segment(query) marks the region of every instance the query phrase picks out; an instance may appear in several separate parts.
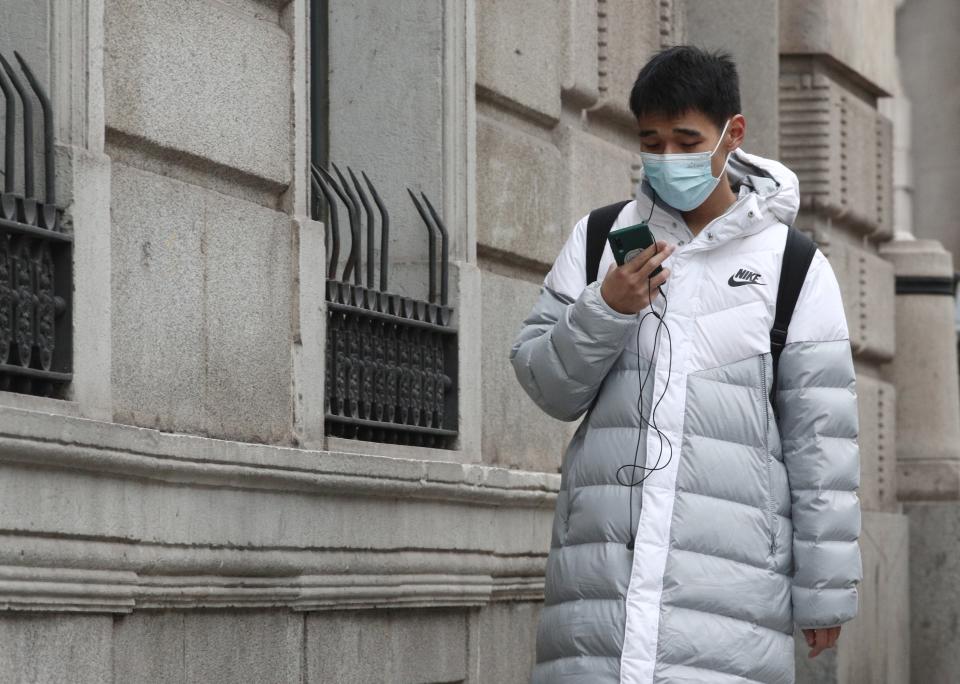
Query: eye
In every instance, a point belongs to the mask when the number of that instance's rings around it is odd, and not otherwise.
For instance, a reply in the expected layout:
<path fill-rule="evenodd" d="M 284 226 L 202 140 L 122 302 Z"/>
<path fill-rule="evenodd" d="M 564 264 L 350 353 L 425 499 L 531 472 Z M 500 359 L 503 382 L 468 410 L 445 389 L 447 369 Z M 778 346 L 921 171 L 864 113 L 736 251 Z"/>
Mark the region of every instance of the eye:
<path fill-rule="evenodd" d="M 699 145 L 701 143 L 697 142 L 695 143 L 682 143 L 681 146 L 685 149 L 691 149 Z"/>

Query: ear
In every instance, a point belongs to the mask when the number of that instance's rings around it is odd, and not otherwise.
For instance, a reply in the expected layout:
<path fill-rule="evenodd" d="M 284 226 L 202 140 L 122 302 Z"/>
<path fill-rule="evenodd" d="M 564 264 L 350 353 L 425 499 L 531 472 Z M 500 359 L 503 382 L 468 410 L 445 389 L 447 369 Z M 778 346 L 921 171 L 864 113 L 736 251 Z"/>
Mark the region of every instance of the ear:
<path fill-rule="evenodd" d="M 745 117 L 741 114 L 736 114 L 731 118 L 727 133 L 727 151 L 731 152 L 741 147 L 745 136 L 746 126 L 746 122 Z"/>

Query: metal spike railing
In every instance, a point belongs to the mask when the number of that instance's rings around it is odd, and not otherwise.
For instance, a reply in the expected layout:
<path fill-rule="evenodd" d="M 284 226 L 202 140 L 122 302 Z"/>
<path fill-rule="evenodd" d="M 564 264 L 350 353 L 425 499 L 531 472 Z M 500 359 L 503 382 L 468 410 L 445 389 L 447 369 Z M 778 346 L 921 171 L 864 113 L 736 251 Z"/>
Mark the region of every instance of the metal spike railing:
<path fill-rule="evenodd" d="M 424 446 L 449 447 L 457 435 L 456 420 L 457 334 L 451 323 L 453 310 L 448 304 L 448 272 L 449 238 L 445 225 L 426 195 L 421 193 L 422 202 L 408 189 L 411 199 L 426 228 L 428 248 L 428 297 L 425 301 L 388 292 L 388 248 L 390 216 L 371 179 L 361 171 L 366 188 L 349 166 L 346 175 L 333 163 L 333 173 L 316 165 L 311 166 L 311 180 L 317 203 L 322 196 L 329 210 L 327 279 L 326 422 L 330 435 Z M 341 223 L 336 199 L 346 207 L 352 244 L 339 280 L 335 277 L 339 268 Z M 376 215 L 381 219 L 379 285 L 375 279 Z M 437 300 L 436 234 L 441 238 L 440 304 Z M 366 286 L 361 283 L 363 240 L 361 224 L 366 218 Z"/>

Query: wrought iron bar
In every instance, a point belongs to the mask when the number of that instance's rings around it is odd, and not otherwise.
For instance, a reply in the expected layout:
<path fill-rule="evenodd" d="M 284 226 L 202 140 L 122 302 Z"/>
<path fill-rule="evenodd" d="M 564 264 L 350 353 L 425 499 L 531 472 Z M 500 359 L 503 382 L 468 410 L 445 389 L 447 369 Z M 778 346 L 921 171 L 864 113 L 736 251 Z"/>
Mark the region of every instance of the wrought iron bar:
<path fill-rule="evenodd" d="M 34 195 L 35 190 L 34 181 L 33 143 L 33 108 L 31 98 L 9 62 L 0 53 L 0 65 L 6 72 L 21 101 L 23 116 L 23 147 L 24 169 L 24 196 L 20 201 L 21 214 L 20 218 L 25 223 L 34 224 L 36 207 Z"/>
<path fill-rule="evenodd" d="M 14 54 L 30 85 L 41 105 L 44 128 L 44 203 L 41 217 L 44 226 L 54 230 L 57 229 L 56 221 L 57 215 L 55 204 L 55 168 L 54 137 L 52 104 L 39 82 L 21 55 L 15 51 Z"/>
<path fill-rule="evenodd" d="M 380 273 L 380 284 L 379 289 L 382 291 L 387 291 L 388 257 L 389 215 L 385 206 L 380 196 L 375 187 L 367 176 L 365 172 L 361 171 L 381 215 L 381 233 L 380 250 L 381 254 Z"/>
<path fill-rule="evenodd" d="M 5 154 L 4 174 L 5 178 L 4 191 L 0 208 L 0 216 L 10 218 L 15 217 L 16 204 L 13 200 L 14 185 L 16 173 L 15 164 L 16 107 L 14 93 L 2 69 L 0 69 L 0 91 L 2 91 L 5 102 L 5 132 L 4 136 Z"/>
<path fill-rule="evenodd" d="M 421 191 L 421 195 L 428 208 L 432 218 L 441 234 L 442 241 L 441 256 L 441 304 L 446 306 L 448 301 L 448 262 L 449 258 L 448 249 L 448 234 L 445 225 L 437 212 L 425 194 Z"/>
<path fill-rule="evenodd" d="M 360 225 L 360 215 L 359 203 L 354 195 L 350 185 L 336 164 L 330 162 L 335 171 L 345 196 L 345 202 L 348 206 L 348 216 L 350 221 L 352 238 L 351 253 L 353 257 L 354 278 L 355 284 L 360 285 L 361 281 L 362 235 Z"/>
<path fill-rule="evenodd" d="M 435 286 L 436 274 L 435 261 L 436 263 L 436 249 L 434 228 L 424 209 L 411 190 L 407 187 L 407 191 L 411 198 L 427 229 L 428 237 L 429 284 L 428 285 L 428 301 L 433 304 L 436 299 L 436 290 Z"/>
<path fill-rule="evenodd" d="M 350 251 L 341 279 L 345 282 L 349 280 L 354 268 L 357 268 L 355 280 L 356 284 L 360 285 L 359 274 L 359 227 L 357 223 L 356 209 L 343 189 L 333 177 L 323 167 L 315 167 L 327 183 L 331 187 L 347 208 L 349 217 L 352 239 Z"/>
<path fill-rule="evenodd" d="M 369 201 L 352 169 L 348 165 L 347 169 L 365 212 L 367 217 L 367 276 L 366 287 L 372 289 L 374 286 L 374 215 Z"/>
<path fill-rule="evenodd" d="M 339 219 L 335 200 L 326 182 L 314 166 L 311 169 L 311 178 L 314 188 L 319 189 L 325 198 L 329 209 L 330 221 L 328 222 L 332 245 L 330 249 L 329 264 L 327 272 L 327 279 L 336 280 L 336 268 L 339 261 L 339 251 L 340 247 L 339 232 Z"/>

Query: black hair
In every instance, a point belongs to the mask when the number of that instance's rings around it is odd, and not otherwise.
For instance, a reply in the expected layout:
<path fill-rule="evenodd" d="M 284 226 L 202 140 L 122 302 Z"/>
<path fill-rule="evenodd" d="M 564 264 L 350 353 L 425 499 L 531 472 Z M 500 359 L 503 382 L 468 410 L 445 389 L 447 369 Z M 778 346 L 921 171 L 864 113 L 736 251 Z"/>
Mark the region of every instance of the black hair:
<path fill-rule="evenodd" d="M 721 51 L 711 52 L 689 45 L 679 45 L 662 50 L 653 56 L 641 69 L 632 88 L 629 100 L 629 106 L 635 117 L 653 114 L 675 117 L 692 110 L 700 111 L 722 129 L 728 118 L 741 112 L 738 71 L 735 64 L 729 54 Z"/>

